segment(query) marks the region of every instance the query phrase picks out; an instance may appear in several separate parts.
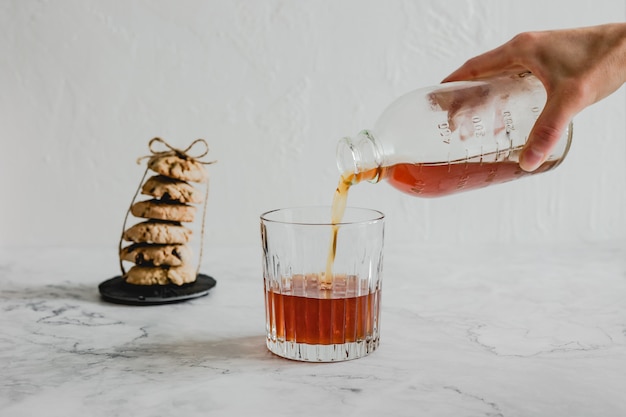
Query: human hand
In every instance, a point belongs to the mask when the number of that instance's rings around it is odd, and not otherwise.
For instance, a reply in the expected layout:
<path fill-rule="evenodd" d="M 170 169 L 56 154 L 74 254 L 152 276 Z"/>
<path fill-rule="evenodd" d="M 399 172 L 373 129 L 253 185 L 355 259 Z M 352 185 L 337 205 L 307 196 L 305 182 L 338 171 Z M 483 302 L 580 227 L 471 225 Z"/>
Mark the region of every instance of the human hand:
<path fill-rule="evenodd" d="M 585 108 L 601 100 L 616 91 L 626 80 L 626 22 L 571 29 L 521 33 L 499 47 L 471 59 L 445 78 L 442 82 L 479 79 L 498 75 L 530 71 L 541 81 L 547 91 L 547 101 L 531 132 L 520 158 L 520 167 L 527 171 L 534 171 L 544 162 L 575 115 Z"/>

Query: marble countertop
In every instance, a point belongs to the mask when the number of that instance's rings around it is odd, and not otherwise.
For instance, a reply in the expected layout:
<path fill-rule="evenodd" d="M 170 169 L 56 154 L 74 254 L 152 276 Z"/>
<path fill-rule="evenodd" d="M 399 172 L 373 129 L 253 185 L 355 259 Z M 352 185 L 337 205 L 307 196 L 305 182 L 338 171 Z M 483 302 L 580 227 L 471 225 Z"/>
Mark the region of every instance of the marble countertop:
<path fill-rule="evenodd" d="M 0 416 L 182 416 L 299 415 L 386 416 L 595 416 L 626 416 L 626 241 L 559 246 L 489 245 L 437 245 L 407 248 L 386 246 L 385 257 L 380 348 L 368 357 L 340 363 L 302 363 L 279 358 L 265 348 L 260 247 L 210 248 L 201 269 L 219 282 L 207 296 L 183 303 L 145 307 L 117 305 L 100 300 L 97 284 L 118 274 L 114 248 L 47 248 L 1 249 L 0 254 Z"/>

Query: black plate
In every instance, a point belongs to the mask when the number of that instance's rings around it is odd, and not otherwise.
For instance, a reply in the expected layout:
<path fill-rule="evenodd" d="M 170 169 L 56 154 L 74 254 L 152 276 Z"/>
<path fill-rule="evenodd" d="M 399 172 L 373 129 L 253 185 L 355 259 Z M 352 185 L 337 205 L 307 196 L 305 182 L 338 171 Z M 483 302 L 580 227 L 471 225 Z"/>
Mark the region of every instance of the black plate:
<path fill-rule="evenodd" d="M 207 295 L 210 289 L 216 285 L 216 280 L 207 275 L 202 274 L 198 274 L 195 282 L 178 286 L 173 284 L 165 285 L 152 285 L 148 286 L 140 285 L 135 285 L 126 283 L 122 276 L 117 276 L 101 283 L 98 288 L 103 299 L 109 302 L 130 305 L 157 305 L 173 303 L 184 301 Z"/>

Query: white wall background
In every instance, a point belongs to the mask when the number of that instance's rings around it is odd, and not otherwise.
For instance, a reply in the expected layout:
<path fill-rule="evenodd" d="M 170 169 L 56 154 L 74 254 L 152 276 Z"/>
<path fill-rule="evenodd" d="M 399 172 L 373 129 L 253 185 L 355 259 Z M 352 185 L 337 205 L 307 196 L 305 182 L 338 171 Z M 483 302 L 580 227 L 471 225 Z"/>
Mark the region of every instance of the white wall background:
<path fill-rule="evenodd" d="M 470 57 L 499 45 L 521 31 L 592 25 L 626 19 L 626 1 L 528 0 L 521 2 L 495 0 L 335 1 L 253 1 L 1 0 L 0 11 L 0 188 L 3 192 L 0 221 L 0 246 L 61 245 L 117 245 L 125 212 L 144 170 L 134 160 L 146 153 L 149 139 L 157 135 L 182 148 L 198 137 L 207 138 L 217 164 L 209 167 L 212 182 L 206 236 L 210 244 L 255 244 L 258 239 L 258 215 L 265 210 L 285 206 L 330 203 L 338 177 L 334 158 L 336 140 L 371 126 L 383 109 L 396 97 L 412 89 L 436 83 Z M 355 186 L 348 204 L 377 208 L 387 213 L 389 243 L 498 241 L 549 242 L 593 241 L 626 237 L 626 97 L 623 89 L 577 116 L 573 146 L 566 162 L 553 172 L 508 184 L 435 200 L 424 200 L 403 195 L 384 184 Z"/>

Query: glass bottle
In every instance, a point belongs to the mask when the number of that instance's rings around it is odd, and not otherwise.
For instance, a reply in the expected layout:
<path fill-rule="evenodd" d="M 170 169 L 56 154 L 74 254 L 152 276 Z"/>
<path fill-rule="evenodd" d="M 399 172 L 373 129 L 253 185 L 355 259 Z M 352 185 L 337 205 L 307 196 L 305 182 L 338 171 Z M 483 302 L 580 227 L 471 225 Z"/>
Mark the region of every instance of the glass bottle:
<path fill-rule="evenodd" d="M 363 130 L 353 138 L 344 138 L 339 141 L 337 149 L 337 164 L 344 181 L 350 185 L 365 180 L 376 183 L 384 179 L 398 189 L 415 196 L 435 197 L 488 186 L 551 170 L 558 166 L 569 150 L 572 134 L 571 123 L 546 161 L 534 172 L 525 172 L 519 166 L 519 155 L 537 118 L 546 102 L 546 92 L 540 81 L 529 72 L 475 81 L 452 82 L 413 91 L 400 97 L 387 107 L 371 130 Z"/>

